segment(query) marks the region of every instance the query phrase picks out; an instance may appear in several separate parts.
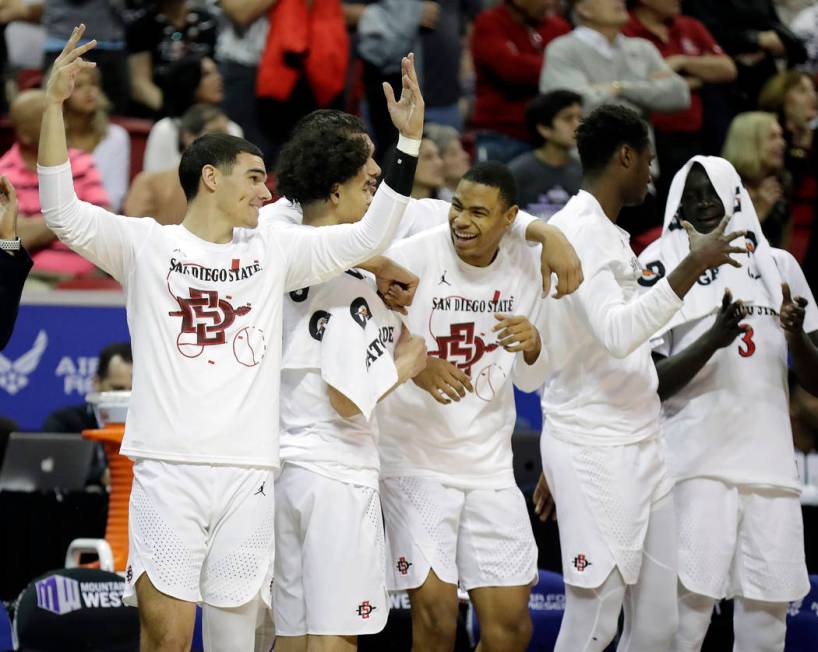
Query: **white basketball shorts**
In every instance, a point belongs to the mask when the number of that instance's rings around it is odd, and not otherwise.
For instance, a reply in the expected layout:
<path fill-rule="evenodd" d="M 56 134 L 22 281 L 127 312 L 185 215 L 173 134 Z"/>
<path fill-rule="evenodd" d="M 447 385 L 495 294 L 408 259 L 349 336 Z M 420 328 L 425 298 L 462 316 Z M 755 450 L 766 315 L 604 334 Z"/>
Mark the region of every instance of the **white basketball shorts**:
<path fill-rule="evenodd" d="M 593 447 L 568 443 L 545 432 L 540 441 L 544 473 L 557 508 L 564 581 L 568 584 L 582 588 L 596 588 L 604 582 L 614 567 L 618 568 L 626 584 L 635 584 L 639 577 L 643 556 L 643 549 L 652 507 L 672 491 L 672 482 L 668 476 L 659 442 L 654 438 L 628 445 Z"/>
<path fill-rule="evenodd" d="M 377 490 L 335 480 L 293 464 L 285 464 L 276 484 L 276 546 L 280 553 L 276 556 L 273 604 L 277 635 L 286 636 L 319 635 L 349 636 L 376 633 L 385 627 L 389 610 L 389 601 L 385 583 L 385 550 L 381 505 Z"/>
<path fill-rule="evenodd" d="M 791 491 L 733 485 L 716 479 L 694 478 L 679 482 L 674 488 L 679 544 L 679 577 L 683 586 L 692 592 L 718 599 L 739 596 L 754 600 L 773 602 L 787 602 L 802 598 L 810 590 L 805 558 L 802 512 L 799 497 Z"/>
<path fill-rule="evenodd" d="M 206 603 L 218 607 L 236 607 L 247 603 L 261 591 L 262 598 L 269 606 L 274 556 L 274 469 L 175 463 L 145 459 L 134 463 L 134 478 L 129 507 L 129 556 L 126 574 L 125 603 L 136 607 L 135 583 L 144 571 L 158 591 L 181 600 Z"/>
<path fill-rule="evenodd" d="M 492 586 L 525 586 L 537 581 L 537 550 L 524 497 L 517 487 L 498 489 L 462 489 L 444 485 L 436 481 L 418 477 L 383 478 L 381 486 L 390 569 L 386 572 L 389 590 L 408 590 L 421 586 L 432 569 L 442 582 L 461 585 L 464 590 Z"/>

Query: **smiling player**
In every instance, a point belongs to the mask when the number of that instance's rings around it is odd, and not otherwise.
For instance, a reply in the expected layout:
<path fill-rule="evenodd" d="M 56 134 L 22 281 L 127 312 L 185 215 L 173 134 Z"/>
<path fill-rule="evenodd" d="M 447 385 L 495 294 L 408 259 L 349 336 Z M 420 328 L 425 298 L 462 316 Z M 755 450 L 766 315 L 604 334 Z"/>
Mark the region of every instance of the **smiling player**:
<path fill-rule="evenodd" d="M 414 649 L 428 651 L 447 651 L 453 649 L 458 606 L 457 582 L 469 592 L 480 621 L 482 650 L 524 651 L 532 630 L 527 608 L 531 584 L 537 577 L 535 544 L 523 496 L 514 481 L 510 438 L 516 418 L 512 385 L 532 392 L 543 380 L 548 359 L 536 326 L 543 303 L 540 290 L 539 251 L 512 237 L 504 238 L 517 216 L 516 187 L 509 171 L 498 163 L 481 163 L 467 172 L 457 186 L 448 215 L 448 223 L 397 243 L 386 254 L 421 277 L 420 287 L 407 317 L 411 331 L 425 337 L 429 354 L 427 368 L 410 383 L 398 388 L 379 408 L 382 491 L 390 566 L 390 589 L 408 589 L 411 598 Z"/>

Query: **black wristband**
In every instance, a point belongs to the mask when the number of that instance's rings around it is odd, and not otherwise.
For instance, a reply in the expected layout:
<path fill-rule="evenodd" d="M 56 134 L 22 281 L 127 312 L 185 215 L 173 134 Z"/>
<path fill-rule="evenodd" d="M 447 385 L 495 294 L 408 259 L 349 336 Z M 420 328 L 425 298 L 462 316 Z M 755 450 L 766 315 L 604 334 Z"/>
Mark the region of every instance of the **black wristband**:
<path fill-rule="evenodd" d="M 390 188 L 399 194 L 406 196 L 411 194 L 418 158 L 402 151 L 396 148 L 393 159 L 386 164 L 383 180 Z"/>

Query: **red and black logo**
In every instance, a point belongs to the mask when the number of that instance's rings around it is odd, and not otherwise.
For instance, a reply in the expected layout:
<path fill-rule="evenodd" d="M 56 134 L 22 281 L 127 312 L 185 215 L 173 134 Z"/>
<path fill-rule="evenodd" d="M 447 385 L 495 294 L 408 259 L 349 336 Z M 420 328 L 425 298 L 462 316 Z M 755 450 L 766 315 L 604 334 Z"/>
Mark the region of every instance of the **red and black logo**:
<path fill-rule="evenodd" d="M 237 317 L 246 315 L 251 309 L 250 305 L 241 306 L 235 309 L 227 300 L 220 298 L 218 291 L 199 290 L 194 288 L 189 288 L 190 297 L 175 297 L 179 305 L 180 310 L 168 312 L 169 316 L 182 318 L 181 334 L 194 334 L 196 338 L 195 344 L 200 346 L 225 344 L 225 332 L 233 323 Z"/>
<path fill-rule="evenodd" d="M 363 619 L 368 619 L 373 611 L 376 610 L 376 607 L 370 604 L 368 600 L 361 603 L 357 608 L 357 614 Z"/>
<path fill-rule="evenodd" d="M 579 554 L 572 560 L 572 564 L 578 572 L 582 572 L 589 567 L 591 563 L 584 554 Z"/>
<path fill-rule="evenodd" d="M 408 574 L 408 570 L 413 564 L 405 559 L 405 557 L 401 556 L 396 563 L 396 567 L 399 572 L 404 576 Z"/>
<path fill-rule="evenodd" d="M 472 368 L 486 353 L 491 352 L 498 348 L 500 344 L 494 343 L 486 344 L 484 340 L 475 333 L 475 324 L 471 322 L 450 324 L 450 335 L 435 336 L 438 348 L 434 351 L 430 351 L 430 355 L 434 355 L 450 362 L 470 376 Z"/>

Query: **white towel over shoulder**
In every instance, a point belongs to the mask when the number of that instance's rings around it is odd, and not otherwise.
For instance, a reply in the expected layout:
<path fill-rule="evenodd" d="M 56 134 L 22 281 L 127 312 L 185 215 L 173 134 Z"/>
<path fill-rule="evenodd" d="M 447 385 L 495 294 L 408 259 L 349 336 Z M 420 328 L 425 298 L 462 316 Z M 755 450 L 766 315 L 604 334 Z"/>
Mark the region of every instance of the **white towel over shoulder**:
<path fill-rule="evenodd" d="M 310 289 L 308 296 L 309 306 L 295 326 L 295 332 L 284 353 L 283 369 L 320 369 L 322 379 L 354 403 L 368 421 L 377 402 L 398 381 L 398 374 L 391 354 L 401 331 L 401 320 L 386 307 L 376 292 L 374 281 L 366 272 L 351 270 L 337 278 Z M 372 282 L 361 282 L 365 278 Z"/>

